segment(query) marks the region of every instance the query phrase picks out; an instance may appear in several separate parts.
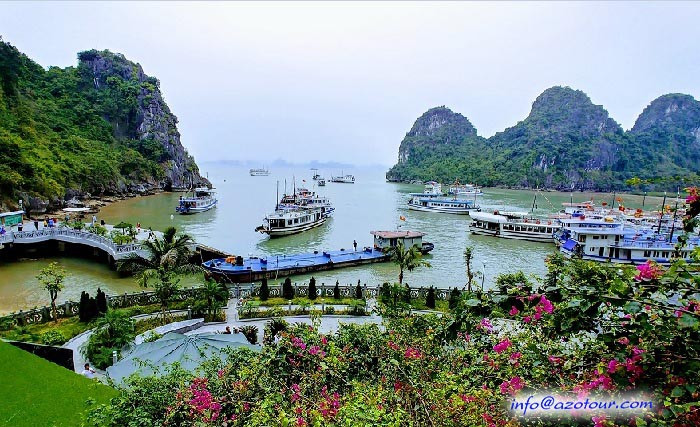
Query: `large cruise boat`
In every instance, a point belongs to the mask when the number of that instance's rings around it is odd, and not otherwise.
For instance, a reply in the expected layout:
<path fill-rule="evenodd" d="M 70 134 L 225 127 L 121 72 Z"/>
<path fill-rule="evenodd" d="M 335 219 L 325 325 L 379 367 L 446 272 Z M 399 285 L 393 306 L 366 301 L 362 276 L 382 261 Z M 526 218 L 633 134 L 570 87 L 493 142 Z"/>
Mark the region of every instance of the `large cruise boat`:
<path fill-rule="evenodd" d="M 192 196 L 180 196 L 178 205 L 175 210 L 181 214 L 192 214 L 206 211 L 215 207 L 217 203 L 215 190 L 202 187 L 203 188 L 194 188 Z"/>
<path fill-rule="evenodd" d="M 275 212 L 268 215 L 264 218 L 262 225 L 257 227 L 255 230 L 273 237 L 280 237 L 300 233 L 322 225 L 328 219 L 329 215 L 325 215 L 320 208 L 302 208 L 297 206 L 279 205 Z"/>
<path fill-rule="evenodd" d="M 553 238 L 553 234 L 561 227 L 561 223 L 555 219 L 541 219 L 530 217 L 526 212 L 504 212 L 494 211 L 493 213 L 479 212 L 471 213 L 472 221 L 470 225 L 470 233 L 477 235 L 485 235 L 512 239 L 533 241 L 538 242 L 551 243 Z"/>
<path fill-rule="evenodd" d="M 322 214 L 326 216 L 331 216 L 335 209 L 329 199 L 314 192 L 312 192 L 305 188 L 298 188 L 293 195 L 284 195 L 280 201 L 280 206 L 293 207 L 297 207 L 305 209 L 321 209 Z"/>
<path fill-rule="evenodd" d="M 444 196 L 441 184 L 431 181 L 426 184 L 423 193 L 410 193 L 410 198 L 408 202 L 408 208 L 411 210 L 458 214 L 466 215 L 473 211 L 479 211 L 480 207 L 476 204 L 474 199 L 455 196 Z"/>
<path fill-rule="evenodd" d="M 578 257 L 587 260 L 634 264 L 641 264 L 651 259 L 661 264 L 669 264 L 679 238 L 672 232 L 662 232 L 649 228 L 637 228 L 619 224 L 615 226 L 603 227 L 569 227 L 561 231 L 557 236 L 560 240 L 560 251 L 564 254 L 571 257 Z M 695 248 L 700 245 L 700 238 L 692 235 L 680 252 L 680 258 L 688 259 Z"/>

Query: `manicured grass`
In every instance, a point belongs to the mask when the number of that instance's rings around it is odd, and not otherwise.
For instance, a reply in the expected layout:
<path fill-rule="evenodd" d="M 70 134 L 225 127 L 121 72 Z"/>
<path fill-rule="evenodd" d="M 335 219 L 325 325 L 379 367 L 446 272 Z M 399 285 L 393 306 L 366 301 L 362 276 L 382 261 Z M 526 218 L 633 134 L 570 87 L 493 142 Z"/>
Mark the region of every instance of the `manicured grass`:
<path fill-rule="evenodd" d="M 319 297 L 315 300 L 311 300 L 305 297 L 297 297 L 292 300 L 292 305 L 299 305 L 304 303 L 315 304 L 322 304 L 322 298 L 326 305 L 348 305 L 357 300 L 353 298 L 347 298 L 335 299 L 331 297 L 327 297 L 323 298 Z M 257 297 L 248 300 L 259 302 L 261 306 L 287 306 L 290 301 L 280 297 L 269 298 L 267 301 L 262 301 Z"/>
<path fill-rule="evenodd" d="M 96 381 L 91 380 L 4 342 L 0 342 L 0 422 L 0 426 L 29 427 L 58 426 L 80 426 L 85 412 L 88 408 L 87 399 L 94 399 L 96 404 L 106 403 L 117 394 L 115 390 Z"/>

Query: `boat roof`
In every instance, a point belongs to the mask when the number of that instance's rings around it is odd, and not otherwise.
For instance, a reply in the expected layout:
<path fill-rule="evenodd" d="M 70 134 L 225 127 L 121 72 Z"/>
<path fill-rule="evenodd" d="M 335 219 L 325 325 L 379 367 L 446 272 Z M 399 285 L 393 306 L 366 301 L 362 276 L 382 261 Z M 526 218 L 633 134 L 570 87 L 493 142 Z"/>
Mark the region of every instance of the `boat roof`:
<path fill-rule="evenodd" d="M 0 218 L 3 217 L 12 216 L 17 215 L 24 214 L 24 211 L 14 211 L 12 212 L 4 212 L 0 213 Z"/>
<path fill-rule="evenodd" d="M 483 212 L 471 212 L 470 215 L 472 219 L 485 221 L 489 222 L 500 223 L 504 223 L 509 221 L 505 216 L 492 214 Z"/>
<path fill-rule="evenodd" d="M 371 234 L 377 237 L 388 239 L 395 238 L 412 238 L 421 237 L 426 235 L 426 233 L 415 231 L 402 231 L 399 230 L 395 231 L 371 231 Z"/>
<path fill-rule="evenodd" d="M 79 208 L 67 208 L 61 209 L 65 212 L 71 213 L 86 212 L 90 211 L 90 208 L 85 207 L 81 207 Z"/>

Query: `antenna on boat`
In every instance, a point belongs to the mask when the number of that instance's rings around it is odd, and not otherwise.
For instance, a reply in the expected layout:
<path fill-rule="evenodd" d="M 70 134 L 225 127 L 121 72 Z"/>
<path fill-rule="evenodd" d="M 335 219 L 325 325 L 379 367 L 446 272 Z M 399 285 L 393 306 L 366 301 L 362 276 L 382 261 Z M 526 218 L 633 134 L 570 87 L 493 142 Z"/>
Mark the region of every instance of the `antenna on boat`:
<path fill-rule="evenodd" d="M 611 209 L 614 209 L 615 205 L 616 197 L 616 192 L 614 191 L 613 195 L 613 199 Z"/>
<path fill-rule="evenodd" d="M 279 180 L 277 180 L 276 200 L 275 207 L 276 205 L 275 210 L 278 210 L 279 206 Z"/>
<path fill-rule="evenodd" d="M 658 226 L 657 233 L 660 233 L 662 220 L 664 212 L 666 199 L 666 192 L 664 192 L 664 196 L 660 211 L 660 216 Z"/>

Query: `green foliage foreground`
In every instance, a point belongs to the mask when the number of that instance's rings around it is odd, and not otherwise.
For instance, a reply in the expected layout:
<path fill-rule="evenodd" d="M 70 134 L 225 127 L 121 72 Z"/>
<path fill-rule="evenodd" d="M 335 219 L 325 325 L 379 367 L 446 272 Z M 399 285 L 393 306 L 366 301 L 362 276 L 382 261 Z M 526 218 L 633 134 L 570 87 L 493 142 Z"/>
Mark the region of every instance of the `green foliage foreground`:
<path fill-rule="evenodd" d="M 0 342 L 0 395 L 2 399 L 0 403 L 0 425 L 17 427 L 30 426 L 80 426 L 84 411 L 88 408 L 88 399 L 100 403 L 105 403 L 117 394 L 114 389 L 83 377 L 4 342 Z"/>
<path fill-rule="evenodd" d="M 646 391 L 654 402 L 652 411 L 558 413 L 555 418 L 529 418 L 533 425 L 570 425 L 579 423 L 603 425 L 698 425 L 700 421 L 698 391 L 700 380 L 700 348 L 697 261 L 690 264 L 680 261 L 665 271 L 654 263 L 635 267 L 597 264 L 555 256 L 548 261 L 549 274 L 536 282 L 521 273 L 502 275 L 494 292 L 463 293 L 450 314 L 415 316 L 395 311 L 380 325 L 342 325 L 335 334 L 324 335 L 311 325 L 282 326 L 278 344 L 267 338 L 262 353 L 232 352 L 228 358 L 215 358 L 193 374 L 175 369 L 157 379 L 134 377 L 121 388 L 119 397 L 92 412 L 90 424 L 104 426 L 143 425 L 199 426 L 322 425 L 425 426 L 518 425 L 525 422 L 509 411 L 507 406 L 515 394 L 534 394 L 551 391 L 584 400 L 599 395 L 615 398 L 628 393 L 639 396 Z"/>

